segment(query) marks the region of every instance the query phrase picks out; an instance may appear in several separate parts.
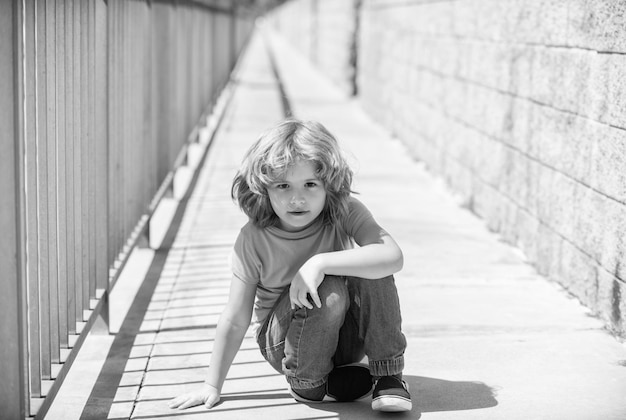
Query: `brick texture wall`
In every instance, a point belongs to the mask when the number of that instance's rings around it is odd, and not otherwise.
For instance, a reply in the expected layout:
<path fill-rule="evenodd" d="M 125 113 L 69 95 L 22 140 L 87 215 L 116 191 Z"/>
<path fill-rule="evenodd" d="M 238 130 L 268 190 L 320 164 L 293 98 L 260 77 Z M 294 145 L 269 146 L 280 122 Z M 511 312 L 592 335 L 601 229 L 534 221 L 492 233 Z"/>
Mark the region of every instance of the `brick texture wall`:
<path fill-rule="evenodd" d="M 363 0 L 359 5 L 357 85 L 361 103 L 370 114 L 406 143 L 411 153 L 464 197 L 465 205 L 482 218 L 507 241 L 519 247 L 542 274 L 558 282 L 606 321 L 608 327 L 617 334 L 626 337 L 626 2 L 591 0 L 384 0 Z M 351 74 L 321 66 L 319 58 L 337 48 L 350 43 L 319 21 L 352 24 L 356 21 L 337 11 L 340 3 L 355 5 L 353 0 L 296 0 L 277 12 L 282 21 L 302 19 L 302 15 L 289 14 L 288 8 L 307 7 L 317 24 L 307 36 L 314 39 L 318 66 L 334 80 L 350 80 Z M 333 3 L 333 9 L 321 5 Z"/>

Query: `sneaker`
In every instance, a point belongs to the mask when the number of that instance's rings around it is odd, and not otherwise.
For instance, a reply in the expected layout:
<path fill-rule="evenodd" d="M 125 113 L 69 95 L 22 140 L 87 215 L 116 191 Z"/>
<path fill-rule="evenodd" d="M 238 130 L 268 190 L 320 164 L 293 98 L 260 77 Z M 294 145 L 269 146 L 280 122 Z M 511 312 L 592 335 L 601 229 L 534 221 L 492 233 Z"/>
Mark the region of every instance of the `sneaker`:
<path fill-rule="evenodd" d="M 327 396 L 333 398 L 337 401 L 342 402 L 355 401 L 367 397 L 372 393 L 373 383 L 373 378 L 370 373 L 368 365 L 359 363 L 335 367 L 328 376 L 327 385 Z"/>
<path fill-rule="evenodd" d="M 366 364 L 351 364 L 341 366 L 334 368 L 329 375 L 326 385 L 326 395 L 320 400 L 312 400 L 299 395 L 293 388 L 289 387 L 289 392 L 293 398 L 297 401 L 305 403 L 342 402 L 346 402 L 358 400 L 369 396 L 372 392 L 373 387 L 372 382 L 372 377 Z"/>
<path fill-rule="evenodd" d="M 412 407 L 411 397 L 408 391 L 408 384 L 394 376 L 384 376 L 377 380 L 374 387 L 372 403 L 372 409 L 376 411 L 389 412 L 397 412 L 410 411 Z"/>

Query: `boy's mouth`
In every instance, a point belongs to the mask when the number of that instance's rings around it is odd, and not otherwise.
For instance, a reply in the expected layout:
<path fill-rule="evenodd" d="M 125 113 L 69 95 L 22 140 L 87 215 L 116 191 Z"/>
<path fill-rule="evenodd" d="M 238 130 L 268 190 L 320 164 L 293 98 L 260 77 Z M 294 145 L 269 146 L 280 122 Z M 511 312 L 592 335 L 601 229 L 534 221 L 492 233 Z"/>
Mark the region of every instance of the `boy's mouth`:
<path fill-rule="evenodd" d="M 299 211 L 291 211 L 287 213 L 297 216 L 303 215 L 307 213 L 308 213 L 308 211 L 303 210 Z"/>

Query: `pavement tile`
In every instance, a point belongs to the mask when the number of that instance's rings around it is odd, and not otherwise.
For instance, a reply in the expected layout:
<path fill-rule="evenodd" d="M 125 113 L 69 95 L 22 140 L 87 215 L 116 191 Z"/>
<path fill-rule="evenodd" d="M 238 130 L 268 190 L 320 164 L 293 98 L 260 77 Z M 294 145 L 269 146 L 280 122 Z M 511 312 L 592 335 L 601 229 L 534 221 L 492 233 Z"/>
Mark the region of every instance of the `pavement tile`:
<path fill-rule="evenodd" d="M 119 382 L 118 386 L 123 387 L 131 387 L 137 385 L 138 387 L 142 383 L 145 372 L 143 371 L 125 371 L 122 375 Z"/>
<path fill-rule="evenodd" d="M 152 350 L 152 357 L 159 357 L 174 356 L 186 354 L 209 354 L 213 346 L 213 341 L 199 341 L 191 343 L 182 341 L 183 342 L 178 342 L 162 344 L 156 344 Z"/>
<path fill-rule="evenodd" d="M 134 402 L 137 398 L 140 388 L 140 384 L 129 386 L 119 386 L 115 394 L 114 401 L 117 402 Z"/>
<path fill-rule="evenodd" d="M 156 338 L 156 333 L 154 332 L 143 332 L 138 334 L 137 334 L 133 342 L 133 346 L 152 345 L 152 344 Z"/>
<path fill-rule="evenodd" d="M 108 420 L 124 420 L 130 418 L 134 409 L 135 401 L 114 401 L 111 406 L 106 418 Z"/>
<path fill-rule="evenodd" d="M 159 301 L 158 296 L 156 300 L 151 300 L 150 304 L 149 304 L 147 309 L 147 313 L 153 313 L 151 312 L 159 313 L 163 310 L 167 308 L 167 300 L 160 300 Z"/>
<path fill-rule="evenodd" d="M 183 354 L 178 353 L 175 357 L 152 357 L 150 361 L 149 368 L 150 371 L 157 371 L 174 370 L 178 368 L 187 368 L 204 367 L 208 366 L 209 358 L 207 354 L 199 354 L 197 353 Z"/>
<path fill-rule="evenodd" d="M 168 309 L 164 314 L 164 318 L 170 319 L 174 319 L 194 317 L 198 317 L 203 316 L 203 317 L 218 316 L 221 314 L 221 308 L 213 308 L 203 305 L 201 300 L 197 298 L 193 298 L 185 301 L 188 305 Z"/>
<path fill-rule="evenodd" d="M 131 349 L 129 356 L 130 359 L 137 358 L 145 358 L 150 357 L 151 352 L 152 350 L 152 346 L 147 345 L 145 346 L 133 346 Z"/>
<path fill-rule="evenodd" d="M 142 385 L 142 387 L 151 386 L 157 386 L 179 384 L 198 383 L 202 383 L 206 377 L 206 368 L 208 365 L 209 358 L 205 355 L 203 359 L 194 361 L 195 366 L 189 367 L 182 363 L 175 369 L 165 370 L 150 370 L 145 373 Z M 189 360 L 189 358 L 182 357 L 182 362 Z"/>
<path fill-rule="evenodd" d="M 140 332 L 145 333 L 147 333 L 159 331 L 161 323 L 160 319 L 153 320 L 155 319 L 145 319 L 141 324 L 140 328 Z"/>
<path fill-rule="evenodd" d="M 170 331 L 172 330 L 160 331 L 155 339 L 154 344 L 173 343 L 186 342 L 190 343 L 206 341 L 212 341 L 214 337 L 214 329 L 199 327 L 189 328 L 189 329 Z"/>
<path fill-rule="evenodd" d="M 139 357 L 135 358 L 129 358 L 126 363 L 124 371 L 126 372 L 145 371 L 149 360 L 149 357 Z"/>
<path fill-rule="evenodd" d="M 197 316 L 195 317 L 191 317 L 168 319 L 164 319 L 160 326 L 160 330 L 175 330 L 187 328 L 201 327 L 206 328 L 213 328 L 217 325 L 218 316 Z"/>

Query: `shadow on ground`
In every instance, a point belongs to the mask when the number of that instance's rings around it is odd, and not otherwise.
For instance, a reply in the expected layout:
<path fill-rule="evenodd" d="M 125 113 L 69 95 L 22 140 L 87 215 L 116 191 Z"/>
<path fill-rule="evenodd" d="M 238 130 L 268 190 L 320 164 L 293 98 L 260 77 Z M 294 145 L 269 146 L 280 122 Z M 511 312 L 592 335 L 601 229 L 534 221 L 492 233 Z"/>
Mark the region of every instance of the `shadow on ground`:
<path fill-rule="evenodd" d="M 395 413 L 372 413 L 370 400 L 361 401 L 356 403 L 343 403 L 316 405 L 318 409 L 331 412 L 342 420 L 354 420 L 370 418 L 390 418 L 419 419 L 422 413 L 482 409 L 497 406 L 494 389 L 481 382 L 463 381 L 451 381 L 440 379 L 408 375 L 403 376 L 409 385 L 413 402 L 413 408 L 411 412 L 401 414 Z"/>
<path fill-rule="evenodd" d="M 307 420 L 329 418 L 339 418 L 343 420 L 360 420 L 370 418 L 390 418 L 419 419 L 422 413 L 470 410 L 490 408 L 498 405 L 494 389 L 483 383 L 470 381 L 451 381 L 433 378 L 405 375 L 405 379 L 409 384 L 413 400 L 413 411 L 406 413 L 380 413 L 371 411 L 371 404 L 369 399 L 352 403 L 341 403 L 311 404 L 310 406 L 320 411 L 325 411 L 329 414 L 317 417 L 306 417 Z M 290 396 L 279 390 L 270 390 L 270 393 L 260 392 L 224 396 L 215 411 L 228 411 L 232 402 L 252 401 L 278 399 L 283 401 Z M 178 412 L 172 416 L 183 414 Z M 296 403 L 290 400 L 291 405 Z"/>
<path fill-rule="evenodd" d="M 495 397 L 495 390 L 482 382 L 462 381 L 451 381 L 433 378 L 406 375 L 404 379 L 409 383 L 414 402 L 414 406 L 422 412 L 454 411 L 495 407 L 498 403 Z"/>

